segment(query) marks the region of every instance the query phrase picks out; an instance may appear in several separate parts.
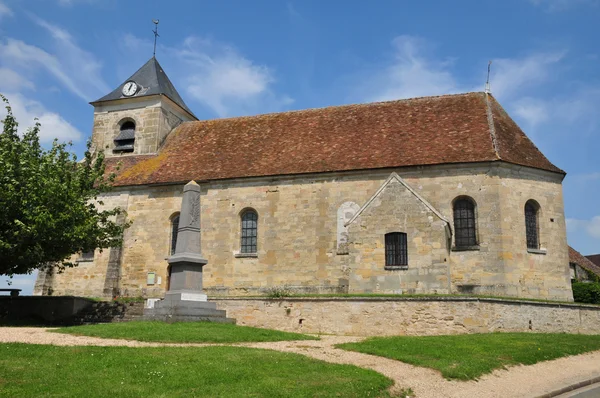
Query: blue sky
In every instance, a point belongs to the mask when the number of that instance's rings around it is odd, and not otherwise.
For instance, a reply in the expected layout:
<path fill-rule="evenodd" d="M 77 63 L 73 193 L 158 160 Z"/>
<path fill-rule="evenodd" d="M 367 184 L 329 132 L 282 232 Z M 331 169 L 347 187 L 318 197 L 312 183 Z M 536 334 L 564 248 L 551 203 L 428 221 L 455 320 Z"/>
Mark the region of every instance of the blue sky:
<path fill-rule="evenodd" d="M 75 152 L 81 153 L 92 126 L 93 111 L 88 102 L 99 98 L 117 86 L 152 56 L 152 18 L 160 18 L 157 57 L 192 111 L 201 119 L 450 93 L 483 90 L 488 60 L 492 60 L 491 87 L 494 95 L 552 162 L 567 172 L 564 188 L 569 243 L 584 254 L 600 253 L 600 75 L 600 28 L 600 0 L 519 0 L 427 1 L 289 0 L 226 1 L 102 0 L 0 0 L 0 92 L 8 96 L 22 127 L 31 124 L 34 116 L 40 118 L 45 143 L 55 137 L 73 142 Z M 32 276 L 16 278 L 14 285 L 30 290 Z"/>

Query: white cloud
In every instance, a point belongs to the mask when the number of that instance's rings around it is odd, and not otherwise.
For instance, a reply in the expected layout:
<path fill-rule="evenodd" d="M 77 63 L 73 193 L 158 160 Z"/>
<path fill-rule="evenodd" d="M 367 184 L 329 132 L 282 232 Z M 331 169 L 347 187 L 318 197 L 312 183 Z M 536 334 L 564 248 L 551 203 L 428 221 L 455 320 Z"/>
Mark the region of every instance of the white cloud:
<path fill-rule="evenodd" d="M 598 0 L 529 0 L 529 2 L 536 6 L 542 7 L 549 12 L 558 12 L 573 8 L 577 6 L 584 5 L 596 6 L 599 4 Z"/>
<path fill-rule="evenodd" d="M 57 113 L 47 110 L 41 103 L 27 98 L 21 94 L 6 92 L 4 94 L 8 99 L 12 108 L 13 113 L 19 125 L 19 131 L 22 132 L 35 124 L 35 118 L 38 118 L 41 124 L 40 139 L 41 143 L 48 143 L 57 138 L 60 142 L 69 141 L 77 141 L 81 139 L 83 134 Z M 0 111 L 0 119 L 4 118 L 7 113 L 3 105 Z"/>
<path fill-rule="evenodd" d="M 70 91 L 87 102 L 109 91 L 109 87 L 100 75 L 101 65 L 92 54 L 80 48 L 70 34 L 66 31 L 38 18 L 33 17 L 37 24 L 47 30 L 53 39 L 56 53 L 52 54 L 40 48 L 12 38 L 8 38 L 0 43 L 0 66 L 11 66 L 16 69 L 30 71 L 45 70 L 53 76 Z"/>
<path fill-rule="evenodd" d="M 600 180 L 600 172 L 593 172 L 591 173 L 575 175 L 574 178 L 575 179 L 582 182 Z"/>
<path fill-rule="evenodd" d="M 32 90 L 35 88 L 33 83 L 16 72 L 8 68 L 0 67 L 0 82 L 2 82 L 1 90 L 6 91 L 11 91 Z"/>
<path fill-rule="evenodd" d="M 6 16 L 12 16 L 13 14 L 12 10 L 5 4 L 1 1 L 0 2 L 0 19 L 1 19 Z"/>
<path fill-rule="evenodd" d="M 491 89 L 495 96 L 499 98 L 504 98 L 518 95 L 546 81 L 552 77 L 553 68 L 564 58 L 566 52 L 553 52 L 549 53 L 534 53 L 523 58 L 502 58 L 493 60 L 491 78 Z"/>
<path fill-rule="evenodd" d="M 179 87 L 184 88 L 189 96 L 205 105 L 221 117 L 278 111 L 283 109 L 293 101 L 289 96 L 276 94 L 273 87 L 276 81 L 273 70 L 266 66 L 258 64 L 240 54 L 235 48 L 212 40 L 195 37 L 187 37 L 180 46 L 172 47 L 160 46 L 160 53 L 168 53 L 168 59 L 173 60 L 173 66 L 176 71 L 171 77 L 177 77 L 180 82 Z M 129 50 L 145 50 L 151 46 L 149 42 L 129 35 L 123 41 L 124 47 Z"/>
<path fill-rule="evenodd" d="M 524 97 L 513 102 L 512 107 L 514 114 L 527 121 L 528 125 L 534 126 L 546 122 L 549 118 L 549 107 L 547 103 L 540 99 L 528 97 Z"/>
<path fill-rule="evenodd" d="M 292 102 L 288 96 L 278 96 L 270 89 L 275 80 L 272 70 L 263 65 L 258 65 L 241 55 L 233 48 L 210 41 L 190 37 L 185 40 L 183 48 L 175 51 L 179 57 L 189 68 L 189 73 L 185 79 L 188 83 L 187 90 L 192 97 L 200 101 L 212 109 L 221 117 L 229 115 L 278 110 L 282 107 Z"/>
<path fill-rule="evenodd" d="M 364 92 L 365 101 L 379 101 L 454 93 L 461 91 L 456 80 L 449 69 L 450 63 L 444 60 L 439 60 L 433 57 L 428 57 L 426 53 L 430 45 L 426 40 L 418 37 L 404 35 L 395 38 L 392 43 L 394 51 L 394 58 L 391 64 L 383 67 L 383 70 L 371 71 L 371 77 L 366 79 L 365 84 L 359 88 Z"/>
<path fill-rule="evenodd" d="M 573 233 L 579 230 L 584 230 L 587 234 L 596 239 L 600 239 L 600 216 L 595 216 L 589 220 L 584 220 L 569 218 L 566 219 L 567 224 L 567 228 L 570 233 Z"/>
<path fill-rule="evenodd" d="M 91 4 L 96 3 L 99 1 L 97 0 L 58 0 L 58 4 L 65 7 L 72 6 L 76 4 Z"/>

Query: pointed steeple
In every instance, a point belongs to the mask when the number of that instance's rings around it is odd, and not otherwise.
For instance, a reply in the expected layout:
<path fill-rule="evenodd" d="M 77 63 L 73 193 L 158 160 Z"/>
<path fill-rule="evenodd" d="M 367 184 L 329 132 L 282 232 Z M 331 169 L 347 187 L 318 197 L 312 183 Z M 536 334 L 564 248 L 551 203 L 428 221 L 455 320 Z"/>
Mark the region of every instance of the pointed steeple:
<path fill-rule="evenodd" d="M 129 98 L 136 98 L 155 95 L 163 95 L 167 97 L 196 119 L 197 119 L 193 113 L 187 106 L 162 68 L 155 57 L 153 56 L 137 71 L 114 90 L 110 93 L 95 101 L 90 103 L 95 106 L 104 102 Z M 123 89 L 127 85 L 126 91 Z M 131 81 L 136 84 L 130 84 Z"/>

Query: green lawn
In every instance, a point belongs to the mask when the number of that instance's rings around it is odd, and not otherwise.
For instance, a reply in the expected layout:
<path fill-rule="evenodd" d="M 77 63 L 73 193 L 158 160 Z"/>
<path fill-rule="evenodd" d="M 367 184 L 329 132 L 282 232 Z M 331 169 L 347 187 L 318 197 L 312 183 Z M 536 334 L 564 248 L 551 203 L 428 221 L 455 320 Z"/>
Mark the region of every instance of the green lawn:
<path fill-rule="evenodd" d="M 279 341 L 294 340 L 317 340 L 319 338 L 302 334 L 285 332 L 273 330 L 208 322 L 196 322 L 168 323 L 153 321 L 138 321 L 134 322 L 113 323 L 67 327 L 54 330 L 54 332 L 107 338 L 124 339 L 151 342 L 186 343 L 225 343 Z"/>
<path fill-rule="evenodd" d="M 268 350 L 220 346 L 200 348 L 194 347 L 129 348 L 125 347 L 60 347 L 48 345 L 0 344 L 0 396 L 9 397 L 176 397 L 388 397 L 387 389 L 393 382 L 377 372 L 348 365 L 331 364 L 299 355 Z"/>
<path fill-rule="evenodd" d="M 372 338 L 356 343 L 339 344 L 335 347 L 390 358 L 418 366 L 429 367 L 440 371 L 444 377 L 451 379 L 468 380 L 475 379 L 496 369 L 511 365 L 522 364 L 527 365 L 566 356 L 579 354 L 600 349 L 600 335 L 541 334 L 529 333 L 496 333 L 465 335 L 409 337 L 405 336 Z"/>

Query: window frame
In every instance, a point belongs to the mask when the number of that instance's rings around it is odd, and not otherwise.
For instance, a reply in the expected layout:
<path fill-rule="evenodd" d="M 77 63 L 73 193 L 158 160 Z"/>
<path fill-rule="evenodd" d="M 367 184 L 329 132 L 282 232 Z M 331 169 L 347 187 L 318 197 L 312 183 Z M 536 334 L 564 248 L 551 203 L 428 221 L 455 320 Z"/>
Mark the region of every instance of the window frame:
<path fill-rule="evenodd" d="M 252 208 L 246 208 L 240 214 L 240 244 L 239 248 L 240 250 L 237 257 L 256 257 L 258 252 L 258 219 L 259 221 L 258 212 Z M 244 219 L 247 217 L 253 217 L 255 219 Z M 253 222 L 253 226 L 247 224 Z M 247 243 L 249 238 L 251 243 Z"/>
<path fill-rule="evenodd" d="M 175 254 L 176 246 L 178 235 L 178 227 L 180 218 L 180 214 L 181 213 L 177 212 L 170 217 L 170 244 L 169 255 L 171 256 Z"/>
<path fill-rule="evenodd" d="M 453 251 L 458 251 L 479 250 L 479 233 L 478 222 L 477 203 L 472 197 L 462 195 L 455 198 L 452 203 L 454 238 L 454 244 L 452 248 Z M 457 210 L 470 211 L 472 212 L 465 217 L 457 217 Z M 464 203 L 471 205 L 471 209 L 467 207 L 460 209 L 456 207 Z M 459 231 L 467 231 L 466 237 L 461 237 L 459 242 Z M 460 220 L 460 224 L 466 222 L 467 226 L 458 225 Z M 472 220 L 472 226 L 468 225 L 470 220 Z"/>
<path fill-rule="evenodd" d="M 78 264 L 80 262 L 93 262 L 95 259 L 95 250 L 91 250 L 93 251 L 85 252 L 80 252 L 77 260 Z"/>
<path fill-rule="evenodd" d="M 524 210 L 525 232 L 526 248 L 530 252 L 536 253 L 541 251 L 540 228 L 540 206 L 537 201 L 530 199 L 525 203 Z M 527 210 L 529 209 L 533 210 L 533 213 Z"/>
<path fill-rule="evenodd" d="M 113 142 L 115 146 L 113 150 L 114 153 L 130 153 L 135 151 L 135 135 L 137 124 L 133 119 L 129 118 L 125 118 L 119 122 L 119 134 L 114 138 Z M 134 138 L 119 138 L 125 130 L 133 130 Z M 131 125 L 132 127 L 127 126 Z"/>
<path fill-rule="evenodd" d="M 385 234 L 384 239 L 384 247 L 385 265 L 384 269 L 389 270 L 408 269 L 408 238 L 406 232 L 393 231 Z"/>

